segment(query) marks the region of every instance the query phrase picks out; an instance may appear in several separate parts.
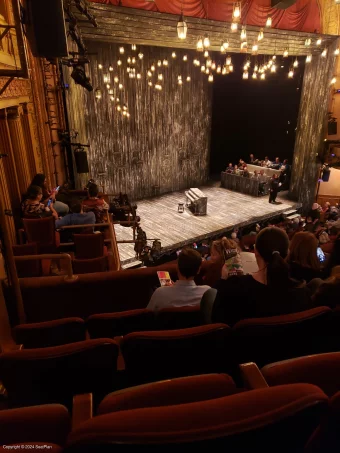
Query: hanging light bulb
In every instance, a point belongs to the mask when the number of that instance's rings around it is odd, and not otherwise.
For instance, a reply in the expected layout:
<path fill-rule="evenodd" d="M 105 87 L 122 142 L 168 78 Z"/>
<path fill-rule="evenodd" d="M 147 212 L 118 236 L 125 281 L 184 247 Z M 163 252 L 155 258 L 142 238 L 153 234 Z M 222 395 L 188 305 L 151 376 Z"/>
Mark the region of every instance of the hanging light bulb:
<path fill-rule="evenodd" d="M 265 80 L 265 73 L 262 73 L 260 77 L 261 80 Z"/>
<path fill-rule="evenodd" d="M 214 62 L 212 62 L 211 67 L 212 70 L 216 70 L 216 63 Z"/>
<path fill-rule="evenodd" d="M 182 85 L 183 81 L 182 82 L 182 78 L 178 78 L 178 84 L 181 85 Z"/>
<path fill-rule="evenodd" d="M 187 76 L 186 81 L 189 82 L 191 81 L 191 77 L 189 76 Z"/>
<path fill-rule="evenodd" d="M 128 111 L 126 114 L 127 118 L 130 118 L 130 113 Z"/>
<path fill-rule="evenodd" d="M 168 60 L 167 59 L 163 59 L 163 66 L 168 66 Z"/>
<path fill-rule="evenodd" d="M 204 57 L 207 58 L 209 57 L 209 52 L 206 50 L 204 53 Z"/>
<path fill-rule="evenodd" d="M 272 26 L 272 20 L 271 16 L 268 16 L 266 22 L 266 26 L 267 28 L 271 28 Z"/>
<path fill-rule="evenodd" d="M 210 59 L 209 57 L 206 61 L 206 65 L 207 67 L 211 67 L 212 63 L 211 57 Z"/>
<path fill-rule="evenodd" d="M 212 74 L 210 74 L 208 78 L 209 83 L 210 82 L 213 82 L 214 79 Z"/>
<path fill-rule="evenodd" d="M 117 63 L 118 66 L 121 66 L 122 65 L 122 61 L 120 60 L 118 60 Z"/>
<path fill-rule="evenodd" d="M 305 46 L 308 47 L 311 45 L 311 39 L 310 38 L 306 38 L 305 42 Z"/>
<path fill-rule="evenodd" d="M 141 79 L 141 74 L 139 73 L 137 73 L 137 77 L 136 75 L 137 79 Z"/>
<path fill-rule="evenodd" d="M 229 66 L 229 71 L 232 72 L 233 72 L 234 67 L 233 66 L 231 63 Z"/>
<path fill-rule="evenodd" d="M 217 73 L 221 73 L 221 67 L 222 66 L 218 65 L 216 71 Z"/>
<path fill-rule="evenodd" d="M 222 68 L 222 75 L 223 75 L 227 74 L 227 70 L 225 66 Z"/>
<path fill-rule="evenodd" d="M 130 64 L 131 64 L 131 59 L 129 56 L 127 59 L 127 63 Z"/>
<path fill-rule="evenodd" d="M 283 57 L 286 58 L 287 58 L 289 54 L 288 49 L 285 49 L 283 53 Z"/>
<path fill-rule="evenodd" d="M 203 47 L 206 49 L 210 47 L 210 40 L 207 34 L 204 38 L 203 43 Z"/>
<path fill-rule="evenodd" d="M 273 55 L 272 60 L 276 61 L 274 60 L 276 60 L 276 55 Z"/>
<path fill-rule="evenodd" d="M 246 41 L 247 37 L 246 28 L 247 27 L 243 26 L 241 32 L 241 39 L 242 41 Z"/>
<path fill-rule="evenodd" d="M 110 84 L 107 84 L 106 87 L 108 89 L 110 89 Z"/>
<path fill-rule="evenodd" d="M 152 72 L 150 71 L 148 71 L 147 74 L 148 77 L 152 77 Z"/>
<path fill-rule="evenodd" d="M 200 39 L 197 42 L 196 47 L 197 51 L 203 51 L 204 45 L 203 47 L 203 42 L 202 38 L 198 38 Z"/>
<path fill-rule="evenodd" d="M 153 85 L 152 81 L 148 81 L 148 85 L 151 87 Z"/>
<path fill-rule="evenodd" d="M 258 66 L 256 63 L 254 67 L 254 72 L 258 72 Z"/>
<path fill-rule="evenodd" d="M 98 87 L 95 91 L 95 98 L 99 100 L 100 99 L 102 98 L 102 93 L 100 89 Z"/>
<path fill-rule="evenodd" d="M 98 69 L 101 69 L 99 70 L 103 69 L 103 65 L 102 64 L 98 64 Z"/>
<path fill-rule="evenodd" d="M 338 48 L 334 51 L 334 55 L 338 56 L 340 53 L 340 49 Z"/>
<path fill-rule="evenodd" d="M 320 38 L 318 38 L 316 42 L 316 45 L 319 46 L 322 44 L 322 39 Z"/>
<path fill-rule="evenodd" d="M 183 61 L 187 61 L 188 58 L 187 55 L 184 55 L 183 57 Z"/>
<path fill-rule="evenodd" d="M 205 72 L 206 69 L 204 65 L 201 66 L 201 71 L 202 73 Z"/>
<path fill-rule="evenodd" d="M 144 56 L 142 52 L 141 51 L 138 55 L 139 59 L 143 59 L 143 55 Z"/>
<path fill-rule="evenodd" d="M 110 96 L 110 100 L 113 102 L 115 98 L 113 97 L 115 96 Z"/>
<path fill-rule="evenodd" d="M 109 67 L 109 71 L 112 72 L 113 72 L 114 68 L 110 65 Z"/>
<path fill-rule="evenodd" d="M 150 69 L 151 69 L 152 73 L 153 72 L 155 71 L 155 67 L 153 64 Z"/>
<path fill-rule="evenodd" d="M 119 87 L 120 91 L 121 90 L 123 89 L 123 85 L 120 83 L 118 87 Z"/>
<path fill-rule="evenodd" d="M 233 19 L 239 21 L 241 17 L 241 6 L 240 2 L 236 2 L 233 7 L 233 13 L 232 15 Z"/>
<path fill-rule="evenodd" d="M 253 79 L 257 79 L 257 73 L 255 72 L 253 72 L 252 77 Z"/>
<path fill-rule="evenodd" d="M 163 75 L 162 74 L 158 74 L 158 80 L 163 80 Z"/>
<path fill-rule="evenodd" d="M 220 51 L 222 54 L 226 53 L 226 50 L 223 44 L 223 42 L 220 47 Z"/>
<path fill-rule="evenodd" d="M 136 50 L 136 46 L 137 45 L 133 44 L 132 43 L 131 48 L 134 52 Z"/>
<path fill-rule="evenodd" d="M 176 53 L 174 52 L 172 52 L 172 56 L 171 54 L 172 58 L 176 58 Z"/>
<path fill-rule="evenodd" d="M 109 77 L 105 75 L 103 78 L 104 83 L 108 83 L 109 79 Z"/>
<path fill-rule="evenodd" d="M 225 61 L 226 66 L 230 66 L 232 62 L 231 58 L 232 57 L 228 55 L 226 59 L 226 63 Z"/>
<path fill-rule="evenodd" d="M 296 58 L 293 64 L 293 67 L 296 68 L 297 68 L 299 64 L 297 58 Z"/>
<path fill-rule="evenodd" d="M 327 49 L 326 48 L 322 51 L 321 55 L 322 57 L 326 57 L 327 55 Z"/>
<path fill-rule="evenodd" d="M 208 76 L 210 72 L 209 68 L 206 68 L 205 74 L 206 73 Z"/>
<path fill-rule="evenodd" d="M 124 47 L 119 47 L 119 52 L 120 54 L 124 54 L 125 50 Z"/>
<path fill-rule="evenodd" d="M 186 39 L 187 34 L 187 30 L 188 28 L 186 23 L 184 20 L 183 13 L 182 11 L 179 20 L 177 24 L 177 30 L 178 38 L 182 40 Z"/>
<path fill-rule="evenodd" d="M 158 67 L 162 66 L 162 61 L 160 60 L 158 60 L 157 65 Z"/>
<path fill-rule="evenodd" d="M 258 41 L 260 41 L 264 39 L 264 35 L 263 28 L 261 28 L 258 35 Z"/>
<path fill-rule="evenodd" d="M 113 95 L 114 94 L 114 90 L 112 89 L 110 89 L 109 92 L 110 95 Z"/>
<path fill-rule="evenodd" d="M 119 79 L 116 75 L 114 78 L 114 82 L 117 83 L 119 82 Z"/>
<path fill-rule="evenodd" d="M 223 44 L 223 46 L 226 51 L 229 47 L 229 43 L 228 39 L 226 40 L 224 40 L 222 46 Z"/>
<path fill-rule="evenodd" d="M 310 54 L 308 55 L 307 55 L 306 59 L 306 63 L 310 63 L 312 60 L 312 55 Z"/>
<path fill-rule="evenodd" d="M 333 77 L 331 81 L 331 84 L 334 85 L 335 84 L 337 80 L 336 77 Z"/>
<path fill-rule="evenodd" d="M 242 42 L 240 47 L 241 51 L 246 52 L 247 50 L 247 42 L 245 41 L 243 42 Z"/>
<path fill-rule="evenodd" d="M 293 78 L 294 76 L 294 72 L 292 68 L 289 70 L 288 76 L 289 78 Z"/>
<path fill-rule="evenodd" d="M 243 76 L 242 76 L 244 80 L 245 80 L 249 78 L 249 73 L 247 72 L 243 72 Z"/>
<path fill-rule="evenodd" d="M 237 32 L 238 28 L 238 24 L 236 22 L 232 22 L 231 27 L 231 32 Z"/>
<path fill-rule="evenodd" d="M 244 71 L 247 71 L 248 70 L 248 66 L 246 63 L 243 68 Z"/>
<path fill-rule="evenodd" d="M 119 104 L 117 107 L 117 111 L 121 111 L 121 107 Z"/>
<path fill-rule="evenodd" d="M 272 64 L 271 68 L 271 72 L 274 73 L 276 72 L 276 65 L 274 64 Z"/>
<path fill-rule="evenodd" d="M 254 42 L 253 46 L 252 47 L 252 51 L 253 53 L 257 53 L 258 51 L 258 46 L 257 42 Z"/>

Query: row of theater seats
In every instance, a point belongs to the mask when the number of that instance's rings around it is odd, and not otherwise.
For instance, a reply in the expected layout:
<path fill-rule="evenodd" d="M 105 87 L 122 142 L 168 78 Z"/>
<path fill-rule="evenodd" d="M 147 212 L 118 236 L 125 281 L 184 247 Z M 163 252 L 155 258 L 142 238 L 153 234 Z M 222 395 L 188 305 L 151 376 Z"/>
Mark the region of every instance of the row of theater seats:
<path fill-rule="evenodd" d="M 240 365 L 243 382 L 238 386 L 228 374 L 198 375 L 151 383 L 114 392 L 108 395 L 94 408 L 90 394 L 75 395 L 73 403 L 72 418 L 66 407 L 58 404 L 44 405 L 0 411 L 0 443 L 7 448 L 12 445 L 18 448 L 40 448 L 50 448 L 55 452 L 81 453 L 132 451 L 172 451 L 176 448 L 184 449 L 207 448 L 236 452 L 252 451 L 290 453 L 334 453 L 340 451 L 340 432 L 338 428 L 340 419 L 340 352 L 298 358 L 290 361 L 270 364 L 260 371 L 254 363 Z"/>

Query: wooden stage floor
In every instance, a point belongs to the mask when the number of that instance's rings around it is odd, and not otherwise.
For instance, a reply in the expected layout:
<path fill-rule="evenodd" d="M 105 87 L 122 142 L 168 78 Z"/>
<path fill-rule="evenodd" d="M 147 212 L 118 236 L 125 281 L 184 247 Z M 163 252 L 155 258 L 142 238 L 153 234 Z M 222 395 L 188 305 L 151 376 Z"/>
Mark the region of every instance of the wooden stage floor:
<path fill-rule="evenodd" d="M 185 191 L 169 193 L 158 197 L 137 201 L 137 212 L 141 219 L 141 226 L 149 238 L 161 240 L 162 250 L 167 251 L 176 249 L 190 243 L 197 242 L 210 237 L 218 235 L 235 227 L 245 226 L 260 220 L 265 220 L 296 207 L 296 202 L 278 196 L 277 201 L 281 203 L 276 205 L 268 203 L 268 196 L 260 197 L 255 197 L 231 191 L 220 187 L 220 183 L 213 183 L 213 185 L 199 188 L 208 198 L 207 216 L 194 216 L 186 207 L 184 213 L 178 213 L 178 202 L 186 202 Z M 122 266 L 135 261 L 134 244 L 119 244 L 119 249 Z M 117 240 L 127 240 L 132 239 L 132 229 L 123 227 L 119 225 L 115 225 Z"/>

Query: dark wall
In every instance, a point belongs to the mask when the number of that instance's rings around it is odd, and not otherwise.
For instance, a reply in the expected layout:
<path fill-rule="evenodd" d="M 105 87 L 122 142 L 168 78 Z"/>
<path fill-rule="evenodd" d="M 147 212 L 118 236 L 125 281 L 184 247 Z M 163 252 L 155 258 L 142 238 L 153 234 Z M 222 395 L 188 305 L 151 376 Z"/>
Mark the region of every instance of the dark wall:
<path fill-rule="evenodd" d="M 253 80 L 249 71 L 249 80 L 243 80 L 242 75 L 245 55 L 233 55 L 234 73 L 224 76 L 215 77 L 213 90 L 212 125 L 211 156 L 210 165 L 211 174 L 217 174 L 227 166 L 229 162 L 236 164 L 241 157 L 247 161 L 250 153 L 261 159 L 268 155 L 271 160 L 278 156 L 282 159 L 288 158 L 292 162 L 301 90 L 304 68 L 304 59 L 299 59 L 299 66 L 293 79 L 288 79 L 289 66 L 292 62 L 292 58 L 284 59 L 277 57 L 278 67 L 276 74 L 266 74 L 266 80 Z M 263 57 L 258 56 L 258 60 L 262 61 Z M 254 64 L 254 57 L 252 57 L 252 67 Z"/>
<path fill-rule="evenodd" d="M 83 129 L 81 123 L 85 122 L 85 135 L 91 146 L 88 152 L 88 157 L 91 177 L 103 183 L 106 193 L 127 192 L 134 200 L 203 184 L 207 181 L 208 176 L 211 118 L 211 86 L 192 61 L 196 56 L 195 52 L 176 50 L 177 58 L 171 59 L 172 49 L 166 49 L 150 47 L 137 48 L 137 52 L 131 52 L 131 46 L 125 45 L 125 53 L 121 57 L 118 45 L 91 41 L 86 44 L 91 55 L 90 76 L 95 90 L 99 86 L 103 94 L 102 100 L 96 100 L 94 93 L 79 94 L 71 80 L 68 98 L 68 108 L 74 118 L 73 122 L 76 128 Z M 110 64 L 115 68 L 111 75 L 111 85 L 114 85 L 113 76 L 117 74 L 125 89 L 116 94 L 127 103 L 131 117 L 127 119 L 116 111 L 103 81 L 103 75 L 109 71 L 98 70 L 98 63 L 103 64 L 107 69 Z M 163 73 L 162 92 L 148 86 L 146 74 L 152 63 L 156 64 L 155 74 Z M 142 74 L 141 80 L 128 78 L 126 59 L 129 55 L 137 58 L 136 71 Z M 158 68 L 157 61 L 168 58 L 169 66 Z M 183 86 L 178 86 L 177 76 L 182 74 Z M 141 61 L 137 56 L 140 50 L 144 56 Z M 119 68 L 117 62 L 120 57 L 123 63 Z M 185 53 L 188 57 L 188 62 L 182 61 Z M 186 81 L 187 76 L 191 76 L 191 82 Z"/>

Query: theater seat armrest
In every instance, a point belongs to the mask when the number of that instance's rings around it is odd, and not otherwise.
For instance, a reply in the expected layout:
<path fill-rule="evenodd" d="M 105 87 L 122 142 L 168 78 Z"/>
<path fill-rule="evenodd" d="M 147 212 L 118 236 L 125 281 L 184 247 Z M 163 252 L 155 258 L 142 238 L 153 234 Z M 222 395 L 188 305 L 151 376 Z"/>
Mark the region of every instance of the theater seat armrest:
<path fill-rule="evenodd" d="M 265 388 L 269 387 L 264 377 L 259 369 L 255 363 L 251 362 L 239 365 L 240 369 L 240 373 L 244 386 L 248 389 L 258 389 Z"/>
<path fill-rule="evenodd" d="M 73 398 L 72 422 L 72 429 L 76 428 L 80 425 L 93 417 L 93 397 L 92 393 L 86 393 L 88 394 L 75 395 Z"/>

